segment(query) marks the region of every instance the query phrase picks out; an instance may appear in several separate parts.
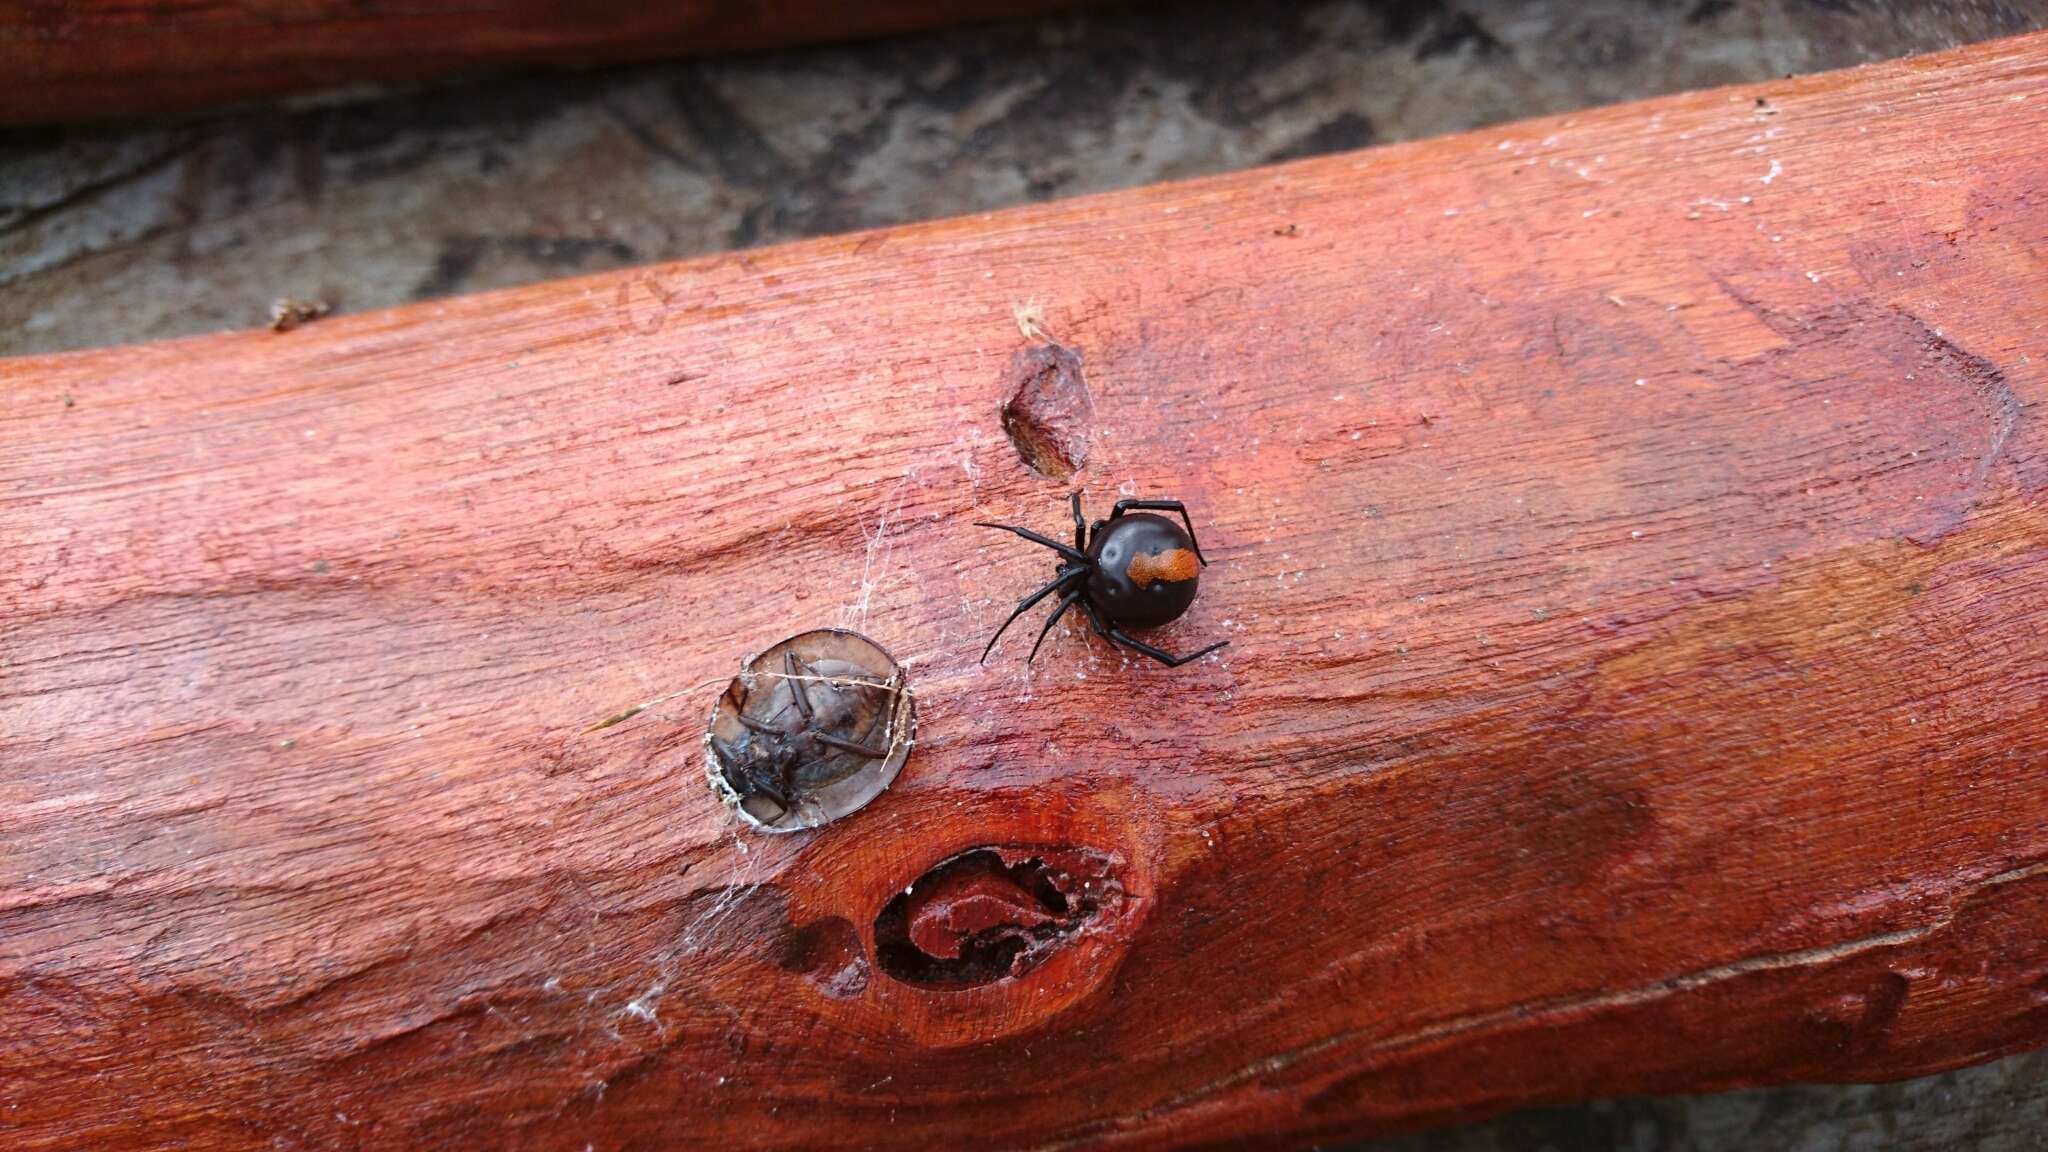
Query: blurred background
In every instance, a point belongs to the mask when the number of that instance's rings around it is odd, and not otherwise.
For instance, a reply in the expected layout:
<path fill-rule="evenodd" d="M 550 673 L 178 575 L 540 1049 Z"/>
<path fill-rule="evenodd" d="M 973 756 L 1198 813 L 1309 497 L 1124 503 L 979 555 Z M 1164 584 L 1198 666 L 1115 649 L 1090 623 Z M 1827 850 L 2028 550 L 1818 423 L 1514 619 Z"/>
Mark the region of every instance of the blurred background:
<path fill-rule="evenodd" d="M 503 73 L 295 95 L 257 105 L 133 121 L 0 129 L 0 355 L 49 352 L 268 324 L 273 302 L 287 297 L 352 312 L 557 277 L 1224 171 L 1677 91 L 1838 68 L 2048 27 L 2048 0 L 1355 0 L 1323 3 L 1119 5 L 855 43 L 582 71 Z M 1517 1114 L 1483 1124 L 1368 1145 L 1372 1152 L 1531 1150 L 2032 1150 L 2048 1148 L 2048 1051 L 1897 1085 L 1754 1090 L 1701 1098 L 1625 1100 Z"/>
<path fill-rule="evenodd" d="M 262 325 L 277 297 L 317 300 L 351 312 L 543 279 L 1203 174 L 1689 89 L 1854 65 L 2048 26 L 2047 0 L 1384 0 L 1096 6 L 1085 11 L 832 46 L 570 73 L 524 73 L 295 96 L 252 108 L 152 122 L 0 130 L 0 354 L 44 352 Z"/>

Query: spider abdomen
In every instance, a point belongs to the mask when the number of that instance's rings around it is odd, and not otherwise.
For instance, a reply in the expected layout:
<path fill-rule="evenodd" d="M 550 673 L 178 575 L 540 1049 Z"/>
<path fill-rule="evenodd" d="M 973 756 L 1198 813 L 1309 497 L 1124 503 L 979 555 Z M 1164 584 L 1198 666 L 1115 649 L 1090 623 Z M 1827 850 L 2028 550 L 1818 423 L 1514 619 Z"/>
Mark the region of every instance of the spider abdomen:
<path fill-rule="evenodd" d="M 1181 526 L 1161 516 L 1135 512 L 1106 522 L 1090 544 L 1089 555 L 1094 564 L 1088 579 L 1088 591 L 1094 602 L 1113 623 L 1140 628 L 1161 625 L 1180 617 L 1192 603 L 1198 589 L 1200 564 L 1191 539 Z"/>

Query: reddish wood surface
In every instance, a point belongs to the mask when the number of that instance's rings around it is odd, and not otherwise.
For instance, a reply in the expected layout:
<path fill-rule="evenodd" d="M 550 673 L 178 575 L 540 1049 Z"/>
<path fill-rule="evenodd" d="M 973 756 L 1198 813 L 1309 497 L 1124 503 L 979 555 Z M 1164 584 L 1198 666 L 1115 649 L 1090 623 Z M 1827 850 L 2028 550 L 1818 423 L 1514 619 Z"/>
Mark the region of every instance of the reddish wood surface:
<path fill-rule="evenodd" d="M 1912 1075 L 2048 1042 L 2048 38 L 1745 90 L 1713 92 L 1197 182 L 244 334 L 0 365 L 0 1143 L 11 1149 L 203 1147 L 729 1148 L 1285 1146 L 1590 1095 Z M 982 668 L 980 644 L 1050 558 L 972 519 L 1061 527 L 1063 486 L 1028 471 L 999 428 L 1026 300 L 1083 356 L 1094 412 L 1084 483 L 1098 512 L 1121 490 L 1186 498 L 1214 563 L 1170 647 L 1230 635 L 1225 651 L 1177 672 L 1125 660 L 1067 627 L 1029 669 L 1017 634 Z M 700 775 L 700 722 L 742 658 L 794 630 L 853 623 L 912 667 L 921 743 L 889 792 L 828 829 L 774 839 L 740 831 Z M 892 975 L 999 922 L 1065 935 L 1020 976 L 941 988 Z M 911 952 L 877 953 L 877 917 L 933 864 L 981 846 L 983 878 L 937 877 L 895 907 Z M 1031 851 L 1096 893 L 1080 912 L 1028 873 Z M 625 704 L 690 688 L 627 725 L 584 731 Z"/>
<path fill-rule="evenodd" d="M 0 123 L 154 114 L 308 88 L 404 79 L 511 64 L 572 64 L 704 54 L 899 32 L 933 25 L 1071 7 L 1086 0 L 866 0 L 854 4 L 807 0 L 582 0 L 415 0 L 402 4 L 366 4 L 350 0 L 291 0 L 256 4 L 241 0 L 0 0 Z"/>

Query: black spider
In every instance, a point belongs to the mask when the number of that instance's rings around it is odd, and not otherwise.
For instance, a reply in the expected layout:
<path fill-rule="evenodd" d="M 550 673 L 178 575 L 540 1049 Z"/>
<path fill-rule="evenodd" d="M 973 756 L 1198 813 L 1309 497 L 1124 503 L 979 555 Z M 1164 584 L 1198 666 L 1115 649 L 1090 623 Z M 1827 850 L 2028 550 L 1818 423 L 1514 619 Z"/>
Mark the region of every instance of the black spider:
<path fill-rule="evenodd" d="M 1017 526 L 977 522 L 977 526 L 1002 529 L 1052 549 L 1063 558 L 1053 581 L 1024 598 L 985 648 L 983 661 L 1009 624 L 1048 594 L 1064 592 L 1026 662 L 1031 661 L 1053 625 L 1070 607 L 1080 603 L 1097 635 L 1175 668 L 1227 645 L 1225 640 L 1180 658 L 1126 635 L 1121 627 L 1147 628 L 1171 622 L 1187 610 L 1196 594 L 1200 569 L 1205 566 L 1185 505 L 1175 500 L 1119 500 L 1108 520 L 1085 524 L 1078 491 L 1071 496 L 1075 535 L 1072 547 Z M 1177 511 L 1187 530 L 1164 517 L 1137 510 Z"/>
<path fill-rule="evenodd" d="M 744 700 L 733 715 L 747 731 L 731 742 L 712 736 L 728 784 L 738 796 L 763 795 L 787 813 L 797 804 L 801 788 L 813 787 L 845 775 L 854 765 L 844 757 L 872 760 L 888 758 L 892 749 L 870 745 L 838 733 L 850 733 L 872 741 L 883 724 L 886 710 L 875 703 L 885 684 L 819 682 L 822 703 L 812 697 L 810 684 L 822 679 L 791 650 L 783 653 L 791 705 L 768 717 L 782 720 L 778 725 L 746 714 Z"/>

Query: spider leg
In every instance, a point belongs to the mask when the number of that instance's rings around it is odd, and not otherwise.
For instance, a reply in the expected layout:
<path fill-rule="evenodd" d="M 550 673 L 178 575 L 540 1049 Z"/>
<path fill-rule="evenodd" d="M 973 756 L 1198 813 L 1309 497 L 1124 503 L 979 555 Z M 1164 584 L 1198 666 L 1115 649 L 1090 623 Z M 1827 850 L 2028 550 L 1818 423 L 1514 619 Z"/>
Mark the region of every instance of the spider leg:
<path fill-rule="evenodd" d="M 1015 610 L 986 645 L 981 658 L 984 663 L 994 644 L 1012 622 L 1046 596 L 1087 571 L 1087 567 L 1078 565 L 1062 569 L 1053 581 L 1022 599 Z"/>
<path fill-rule="evenodd" d="M 1106 625 L 1090 603 L 1083 601 L 1088 610 L 1095 631 L 1106 639 L 1147 656 L 1169 667 L 1177 667 L 1195 660 L 1228 645 L 1229 641 L 1221 641 L 1187 655 L 1177 657 L 1163 650 L 1134 639 L 1115 627 Z"/>
<path fill-rule="evenodd" d="M 1111 640 L 1152 658 L 1170 667 L 1177 667 L 1196 660 L 1228 645 L 1228 640 L 1217 642 L 1187 655 L 1176 657 L 1162 650 L 1129 637 L 1119 629 L 1111 628 L 1108 635 Z"/>
<path fill-rule="evenodd" d="M 757 733 L 779 736 L 785 736 L 782 730 L 764 722 L 757 720 L 742 713 L 735 713 L 735 719 L 745 727 Z"/>
<path fill-rule="evenodd" d="M 1079 549 L 1085 549 L 1087 545 L 1086 524 L 1082 513 L 1080 492 L 1076 491 L 1070 494 L 1070 502 L 1074 524 L 1074 548 Z"/>
<path fill-rule="evenodd" d="M 1188 531 L 1190 542 L 1200 563 L 1205 567 L 1207 563 L 1200 550 L 1191 519 L 1183 503 L 1177 500 L 1123 499 L 1115 504 L 1111 518 L 1119 518 L 1131 510 L 1169 511 L 1179 513 Z"/>
<path fill-rule="evenodd" d="M 804 668 L 792 649 L 785 649 L 785 671 L 793 702 L 801 715 L 807 728 L 814 722 L 814 712 L 808 697 L 807 686 L 802 678 L 809 670 Z"/>
<path fill-rule="evenodd" d="M 864 756 L 870 759 L 885 759 L 889 754 L 889 749 L 878 749 L 826 733 L 814 733 L 813 738 L 818 742 L 834 748 Z"/>
<path fill-rule="evenodd" d="M 1075 589 L 1067 594 L 1048 618 L 1030 654 L 1027 658 L 1027 664 L 1035 660 L 1036 653 L 1051 629 L 1066 611 L 1076 603 L 1085 601 L 1085 589 Z"/>
<path fill-rule="evenodd" d="M 985 522 L 974 522 L 976 526 L 987 527 L 1010 532 L 1023 538 L 1050 548 L 1072 561 L 1086 564 L 1087 558 L 1083 552 L 1022 527 Z"/>

